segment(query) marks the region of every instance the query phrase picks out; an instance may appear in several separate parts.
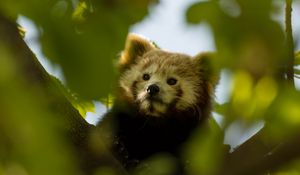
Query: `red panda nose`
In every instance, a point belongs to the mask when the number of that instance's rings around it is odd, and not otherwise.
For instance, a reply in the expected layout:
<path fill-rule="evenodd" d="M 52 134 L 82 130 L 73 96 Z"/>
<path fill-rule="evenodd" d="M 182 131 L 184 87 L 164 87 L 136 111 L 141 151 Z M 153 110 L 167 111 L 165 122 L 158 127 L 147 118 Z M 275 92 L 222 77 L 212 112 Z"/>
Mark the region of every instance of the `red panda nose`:
<path fill-rule="evenodd" d="M 159 88 L 156 84 L 153 84 L 149 86 L 148 85 L 147 92 L 150 96 L 154 96 L 159 93 L 160 89 Z"/>

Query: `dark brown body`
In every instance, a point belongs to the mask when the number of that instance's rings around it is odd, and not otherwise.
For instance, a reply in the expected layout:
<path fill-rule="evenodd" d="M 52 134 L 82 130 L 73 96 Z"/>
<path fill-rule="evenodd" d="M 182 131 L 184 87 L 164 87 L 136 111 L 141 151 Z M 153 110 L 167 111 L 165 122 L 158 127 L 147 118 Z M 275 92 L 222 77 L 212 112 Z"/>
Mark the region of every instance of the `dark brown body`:
<path fill-rule="evenodd" d="M 120 161 L 125 168 L 129 170 L 133 169 L 143 161 L 154 155 L 165 153 L 173 157 L 177 165 L 177 174 L 182 174 L 185 160 L 181 159 L 181 152 L 184 145 L 195 129 L 202 125 L 210 115 L 211 109 L 211 99 L 214 85 L 211 75 L 211 71 L 208 67 L 208 55 L 204 54 L 192 57 L 182 54 L 166 52 L 156 48 L 149 42 L 135 35 L 129 35 L 124 52 L 121 57 L 119 65 L 120 75 L 120 86 L 117 91 L 116 99 L 112 108 L 97 125 L 100 131 L 105 131 L 107 136 L 112 142 L 111 149 L 116 158 Z M 157 88 L 154 94 L 148 91 L 150 86 Z M 169 82 L 170 78 L 173 82 Z"/>
<path fill-rule="evenodd" d="M 163 153 L 168 153 L 174 157 L 179 158 L 183 144 L 185 143 L 195 129 L 203 123 L 208 116 L 208 111 L 211 102 L 207 101 L 203 106 L 199 107 L 200 111 L 194 111 L 194 109 L 189 109 L 185 111 L 172 111 L 164 116 L 162 117 L 155 117 L 149 116 L 139 113 L 135 106 L 131 104 L 127 104 L 123 102 L 119 102 L 120 105 L 116 104 L 98 125 L 100 127 L 105 126 L 114 129 L 113 144 L 113 149 L 114 154 L 128 170 L 136 166 L 141 161 L 146 159 L 156 154 Z"/>

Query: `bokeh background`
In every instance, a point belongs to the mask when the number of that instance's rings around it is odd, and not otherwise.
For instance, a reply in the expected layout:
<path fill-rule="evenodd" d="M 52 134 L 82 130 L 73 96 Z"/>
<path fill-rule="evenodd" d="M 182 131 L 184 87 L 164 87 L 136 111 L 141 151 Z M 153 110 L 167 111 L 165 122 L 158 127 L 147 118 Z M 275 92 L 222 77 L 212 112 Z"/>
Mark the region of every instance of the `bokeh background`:
<path fill-rule="evenodd" d="M 163 49 L 193 55 L 203 51 L 212 51 L 216 53 L 212 63 L 213 71 L 222 73 L 216 92 L 213 116 L 218 125 L 211 124 L 211 128 L 199 128 L 184 146 L 182 156 L 188 163 L 187 174 L 251 175 L 256 174 L 300 174 L 300 107 L 300 41 L 300 0 L 288 0 L 210 0 L 206 1 L 186 0 L 100 0 L 52 0 L 48 1 L 30 0 L 25 1 L 9 0 L 0 0 L 0 175 L 57 174 L 88 174 L 118 174 L 116 166 L 110 161 L 93 165 L 97 157 L 106 157 L 110 160 L 103 146 L 103 142 L 97 134 L 88 132 L 93 126 L 86 123 L 95 124 L 113 104 L 113 90 L 116 85 L 117 72 L 115 65 L 119 54 L 123 49 L 126 37 L 129 32 L 137 33 L 153 41 Z M 150 169 L 142 169 L 132 172 L 136 174 L 171 174 L 175 163 L 167 155 L 160 155 L 149 160 Z M 88 164 L 84 171 L 79 165 Z"/>
<path fill-rule="evenodd" d="M 136 33 L 157 43 L 161 48 L 169 51 L 185 53 L 191 55 L 195 55 L 200 52 L 211 51 L 216 51 L 216 47 L 214 41 L 214 37 L 209 24 L 205 22 L 195 25 L 190 24 L 186 21 L 185 14 L 189 6 L 198 1 L 196 0 L 177 0 L 176 3 L 171 0 L 161 0 L 158 5 L 149 5 L 149 13 L 142 21 L 132 25 L 130 28 L 130 32 Z M 65 79 L 60 66 L 51 62 L 43 55 L 38 37 L 38 32 L 34 23 L 24 16 L 20 16 L 18 21 L 26 30 L 25 40 L 33 51 L 37 54 L 37 57 L 42 64 L 49 73 L 55 76 L 64 82 Z M 263 127 L 263 121 L 258 121 L 250 126 L 246 126 L 241 122 L 239 121 L 232 124 L 226 131 L 224 143 L 230 144 L 234 148 L 241 144 Z M 216 90 L 216 97 L 215 99 L 218 103 L 223 104 L 229 101 L 232 85 L 232 76 L 230 72 L 225 69 L 222 72 L 220 80 Z M 98 101 L 94 101 L 95 109 L 92 111 L 87 111 L 85 119 L 91 124 L 95 124 L 100 120 L 104 113 L 108 110 L 106 105 Z M 293 5 L 292 20 L 293 34 L 297 42 L 300 38 L 300 1 L 295 1 Z M 274 1 L 273 4 L 277 9 L 276 13 L 271 14 L 272 19 L 276 21 L 284 28 L 284 22 L 285 16 L 284 9 L 284 1 Z M 237 9 L 229 8 L 224 1 L 223 8 L 231 13 L 240 13 Z M 223 117 L 216 113 L 212 114 L 221 127 Z M 295 84 L 297 89 L 300 90 L 300 79 L 295 78 Z M 300 44 L 295 44 L 295 50 L 300 50 Z"/>

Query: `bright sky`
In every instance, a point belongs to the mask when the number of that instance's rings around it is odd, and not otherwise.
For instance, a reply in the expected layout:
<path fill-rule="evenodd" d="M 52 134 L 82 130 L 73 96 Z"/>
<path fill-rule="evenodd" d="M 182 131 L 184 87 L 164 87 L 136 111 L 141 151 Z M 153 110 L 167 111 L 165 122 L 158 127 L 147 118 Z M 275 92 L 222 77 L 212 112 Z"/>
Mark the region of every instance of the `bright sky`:
<path fill-rule="evenodd" d="M 198 0 L 176 0 L 175 4 L 173 0 L 161 0 L 160 4 L 154 8 L 151 8 L 151 12 L 149 16 L 143 21 L 135 25 L 130 30 L 135 33 L 141 34 L 154 41 L 162 48 L 171 51 L 178 52 L 182 52 L 187 54 L 194 55 L 202 51 L 214 51 L 215 49 L 213 38 L 212 34 L 208 25 L 203 24 L 195 26 L 196 25 L 188 25 L 185 20 L 185 11 L 191 4 Z"/>

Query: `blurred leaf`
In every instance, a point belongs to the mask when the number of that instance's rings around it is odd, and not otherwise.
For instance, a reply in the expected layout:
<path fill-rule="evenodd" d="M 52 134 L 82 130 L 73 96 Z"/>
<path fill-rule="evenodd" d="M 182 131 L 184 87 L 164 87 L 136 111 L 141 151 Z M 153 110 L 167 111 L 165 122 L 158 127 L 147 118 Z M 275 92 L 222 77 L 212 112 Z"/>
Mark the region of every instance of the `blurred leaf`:
<path fill-rule="evenodd" d="M 296 51 L 295 57 L 295 61 L 294 62 L 295 66 L 300 65 L 300 51 L 298 51 L 297 53 Z"/>
<path fill-rule="evenodd" d="M 53 7 L 53 5 L 61 0 L 44 1 L 32 0 L 25 1 L 11 0 L 1 0 L 0 3 L 0 11 L 2 12 L 9 17 L 14 18 L 12 19 L 17 19 L 18 15 L 22 14 L 34 20 L 45 18 L 49 15 L 51 7 Z M 42 16 L 37 16 L 39 15 L 44 15 Z"/>
<path fill-rule="evenodd" d="M 278 86 L 273 78 L 266 76 L 264 77 L 262 77 L 257 83 L 254 90 L 255 92 L 255 96 L 254 98 L 256 102 L 258 112 L 259 111 L 263 111 L 267 109 L 265 108 L 268 108 L 274 100 L 278 94 Z"/>
<path fill-rule="evenodd" d="M 141 163 L 135 170 L 134 175 L 170 175 L 174 174 L 174 170 L 176 169 L 175 164 L 173 159 L 170 155 L 160 154 L 159 155 L 155 155 L 151 157 L 147 160 Z"/>
<path fill-rule="evenodd" d="M 300 96 L 299 92 L 285 87 L 283 81 L 276 76 L 286 73 L 277 69 L 286 65 L 286 60 L 283 59 L 284 41 L 283 28 L 270 16 L 275 0 L 235 0 L 232 7 L 233 0 L 223 1 L 210 0 L 196 3 L 189 8 L 186 14 L 187 22 L 194 23 L 206 22 L 212 30 L 218 54 L 218 67 L 227 68 L 234 73 L 234 81 L 231 100 L 225 104 L 217 106 L 217 111 L 225 115 L 225 119 L 237 120 L 240 116 L 247 120 L 265 119 L 268 126 L 268 138 L 277 141 L 281 141 L 299 131 L 300 125 Z M 56 83 L 82 115 L 94 108 L 92 101 L 86 101 L 81 99 L 99 99 L 109 107 L 112 105 L 111 89 L 114 85 L 115 71 L 112 63 L 124 46 L 124 41 L 131 25 L 141 20 L 148 13 L 148 5 L 155 1 L 145 0 L 82 0 L 78 1 L 68 0 L 53 0 L 49 1 L 31 0 L 24 1 L 10 0 L 0 0 L 0 12 L 14 20 L 20 15 L 24 15 L 34 21 L 39 31 L 39 37 L 44 53 L 50 60 L 59 64 L 63 69 L 67 84 L 71 91 L 59 82 Z M 24 83 L 20 78 L 18 70 L 11 61 L 11 56 L 4 47 L 5 43 L 0 43 L 0 90 L 0 116 L 0 162 L 0 174 L 58 174 L 73 174 L 77 167 L 72 167 L 72 159 L 69 153 L 69 147 L 59 140 L 62 134 L 56 126 L 60 121 L 52 120 L 53 114 L 42 99 L 48 99 L 33 85 Z M 215 124 L 208 128 L 202 127 L 187 145 L 186 156 L 190 162 L 189 171 L 193 174 L 213 174 L 222 159 L 222 147 L 223 135 Z M 169 173 L 174 165 L 169 157 L 161 157 L 150 160 L 151 168 L 143 167 L 141 173 L 156 174 L 162 174 Z M 96 141 L 92 140 L 92 146 L 101 150 L 100 137 L 96 136 Z M 113 169 L 105 168 L 99 170 L 99 174 L 105 173 L 114 174 Z M 300 52 L 296 52 L 295 65 L 300 65 Z M 233 14 L 226 7 L 239 12 Z M 299 69 L 295 68 L 295 74 L 300 75 Z M 296 173 L 291 170 L 285 173 Z"/>
<path fill-rule="evenodd" d="M 62 84 L 60 80 L 53 76 L 51 76 L 53 81 L 54 81 L 57 86 L 64 94 L 67 98 L 77 110 L 78 110 L 82 117 L 85 117 L 87 112 L 95 112 L 95 106 L 93 102 L 94 101 L 91 101 L 85 100 L 81 98 L 65 86 Z"/>
<path fill-rule="evenodd" d="M 224 149 L 223 142 L 223 135 L 218 126 L 213 120 L 210 120 L 210 125 L 202 128 L 195 132 L 193 136 L 187 144 L 185 148 L 185 157 L 189 163 L 187 169 L 190 174 L 213 174 L 217 171 L 217 167 L 219 166 Z"/>
<path fill-rule="evenodd" d="M 283 31 L 280 25 L 270 18 L 270 14 L 272 5 L 272 0 L 268 0 L 261 2 L 250 0 L 237 0 L 235 1 L 229 0 L 227 1 L 202 1 L 192 5 L 188 10 L 186 16 L 187 21 L 191 23 L 198 23 L 204 21 L 211 27 L 213 34 L 219 57 L 219 66 L 223 68 L 236 69 L 247 69 L 254 75 L 259 77 L 268 72 L 277 70 L 278 66 L 284 62 L 282 55 L 284 39 Z M 225 8 L 227 7 L 234 8 L 239 12 L 235 15 L 228 14 Z"/>
<path fill-rule="evenodd" d="M 60 175 L 77 174 L 76 162 L 71 153 L 71 147 L 65 142 L 64 124 L 63 116 L 58 116 L 49 107 L 48 101 L 50 97 L 46 96 L 40 88 L 36 86 L 34 82 L 25 82 L 20 69 L 19 64 L 15 62 L 15 53 L 8 49 L 6 44 L 3 45 L 0 35 L 0 50 L 1 54 L 0 61 L 0 107 L 1 105 L 0 115 L 0 173 L 9 174 L 51 175 L 55 174 Z"/>
<path fill-rule="evenodd" d="M 101 98 L 100 101 L 101 102 L 107 107 L 105 108 L 111 108 L 113 105 L 114 99 L 114 95 L 113 97 L 110 93 L 106 98 Z"/>
<path fill-rule="evenodd" d="M 19 34 L 20 34 L 22 38 L 24 38 L 26 33 L 26 29 L 21 26 L 18 26 Z"/>
<path fill-rule="evenodd" d="M 294 135 L 295 133 L 300 132 L 299 127 L 300 129 L 300 107 L 299 109 L 300 103 L 300 95 L 299 91 L 293 91 L 288 87 L 284 87 L 280 92 L 271 107 L 268 111 L 266 115 L 266 122 L 267 120 L 269 126 L 268 129 L 268 137 L 273 140 L 277 142 L 279 142 L 288 138 Z"/>
<path fill-rule="evenodd" d="M 254 105 L 251 100 L 252 100 L 254 94 L 253 90 L 254 82 L 251 76 L 248 72 L 244 71 L 240 71 L 235 73 L 233 89 L 232 90 L 232 103 L 233 109 L 236 113 L 238 117 L 239 116 L 245 118 L 250 118 L 253 114 L 255 106 Z"/>
<path fill-rule="evenodd" d="M 300 175 L 300 161 L 299 159 L 294 161 L 293 161 L 282 167 L 276 172 L 275 172 L 271 174 L 278 175 Z"/>
<path fill-rule="evenodd" d="M 272 0 L 256 1 L 258 0 L 236 0 L 240 7 L 243 14 L 242 15 L 246 16 L 251 17 L 252 21 L 253 19 L 266 18 L 264 17 L 269 18 L 270 11 L 272 6 Z M 265 19 L 261 19 L 259 20 L 263 20 Z"/>
<path fill-rule="evenodd" d="M 294 72 L 295 74 L 299 76 L 300 74 L 300 69 L 296 68 L 295 67 Z"/>
<path fill-rule="evenodd" d="M 87 112 L 95 112 L 95 107 L 93 102 L 91 101 L 80 101 L 79 102 L 78 97 L 75 102 L 73 102 L 71 101 L 73 106 L 78 110 L 81 115 L 81 116 L 85 117 Z"/>
<path fill-rule="evenodd" d="M 216 2 L 214 1 L 200 1 L 202 2 L 198 2 L 189 7 L 189 8 L 186 13 L 186 17 L 188 22 L 191 23 L 197 23 L 202 22 L 207 20 L 211 20 L 217 16 L 219 10 Z"/>
<path fill-rule="evenodd" d="M 81 1 L 83 2 L 79 2 L 77 6 L 72 15 L 72 19 L 77 22 L 84 22 L 86 19 L 85 13 L 86 13 L 88 9 L 87 4 L 85 1 Z"/>
<path fill-rule="evenodd" d="M 135 0 L 127 1 L 121 0 L 99 1 L 82 1 L 58 0 L 46 1 L 30 0 L 26 1 L 6 0 L 0 1 L 0 11 L 4 12 L 7 16 L 14 16 L 23 15 L 34 21 L 39 31 L 39 38 L 42 45 L 42 49 L 47 58 L 61 66 L 65 77 L 67 86 L 83 98 L 88 99 L 98 99 L 106 96 L 112 91 L 112 87 L 114 87 L 115 73 L 113 62 L 124 47 L 125 40 L 130 26 L 142 19 L 147 13 L 149 4 L 157 1 L 153 0 Z"/>
<path fill-rule="evenodd" d="M 94 175 L 117 175 L 117 173 L 113 168 L 109 167 L 101 167 L 97 169 L 95 173 L 92 174 Z"/>
<path fill-rule="evenodd" d="M 214 108 L 217 113 L 221 114 L 225 114 L 227 110 L 228 109 L 230 104 L 227 102 L 223 104 L 215 104 Z"/>
<path fill-rule="evenodd" d="M 254 120 L 261 119 L 272 103 L 278 94 L 278 86 L 274 79 L 270 76 L 265 76 L 256 81 L 252 78 L 248 72 L 240 71 L 235 74 L 233 87 L 232 92 L 232 101 L 231 101 L 233 112 L 234 110 L 235 115 L 247 120 Z"/>

